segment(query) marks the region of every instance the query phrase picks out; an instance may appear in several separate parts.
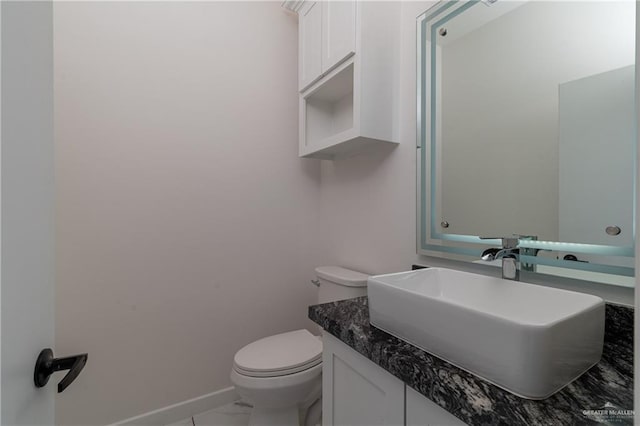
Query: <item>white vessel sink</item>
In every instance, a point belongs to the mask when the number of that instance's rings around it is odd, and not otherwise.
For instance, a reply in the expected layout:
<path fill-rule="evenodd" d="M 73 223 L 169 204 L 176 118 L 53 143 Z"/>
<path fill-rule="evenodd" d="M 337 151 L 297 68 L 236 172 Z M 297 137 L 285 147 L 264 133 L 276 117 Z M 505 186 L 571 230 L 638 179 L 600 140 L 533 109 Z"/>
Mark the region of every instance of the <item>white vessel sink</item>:
<path fill-rule="evenodd" d="M 369 277 L 368 282 L 369 309 L 371 324 L 387 332 L 521 397 L 532 399 L 545 399 L 575 379 L 599 361 L 602 353 L 604 333 L 604 300 L 595 296 L 441 268 L 429 268 L 414 271 Z"/>

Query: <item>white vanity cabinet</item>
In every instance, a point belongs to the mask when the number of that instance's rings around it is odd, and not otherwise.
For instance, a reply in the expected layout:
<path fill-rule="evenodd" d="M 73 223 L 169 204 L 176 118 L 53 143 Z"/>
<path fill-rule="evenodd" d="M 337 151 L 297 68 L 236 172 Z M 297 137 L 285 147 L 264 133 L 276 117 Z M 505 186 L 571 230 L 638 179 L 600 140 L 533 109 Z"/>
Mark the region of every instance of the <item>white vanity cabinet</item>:
<path fill-rule="evenodd" d="M 408 426 L 465 426 L 466 424 L 448 412 L 413 389 L 407 386 L 406 389 L 406 414 L 405 425 Z"/>
<path fill-rule="evenodd" d="M 353 425 L 372 426 L 376 425 L 393 426 L 462 426 L 466 424 L 448 412 L 406 385 L 400 380 L 331 335 L 323 332 L 323 426 L 336 426 Z"/>
<path fill-rule="evenodd" d="M 404 424 L 404 383 L 329 334 L 323 332 L 323 421 L 323 426 L 361 425 L 366 426 L 383 425 L 388 426 Z"/>
<path fill-rule="evenodd" d="M 295 5 L 299 18 L 299 156 L 304 157 L 331 159 L 347 155 L 371 145 L 383 143 L 397 144 L 399 140 L 400 17 L 401 7 L 400 2 L 361 2 L 349 0 L 345 1 L 305 1 Z"/>

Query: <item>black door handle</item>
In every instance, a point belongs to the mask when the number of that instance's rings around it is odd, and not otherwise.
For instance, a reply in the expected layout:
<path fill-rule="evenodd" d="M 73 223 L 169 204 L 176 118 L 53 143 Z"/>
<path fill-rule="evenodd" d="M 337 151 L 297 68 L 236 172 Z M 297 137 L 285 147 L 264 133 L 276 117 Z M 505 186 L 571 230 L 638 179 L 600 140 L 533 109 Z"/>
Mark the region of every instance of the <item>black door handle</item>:
<path fill-rule="evenodd" d="M 57 371 L 70 370 L 58 384 L 58 393 L 62 392 L 75 380 L 86 364 L 88 357 L 86 353 L 63 358 L 54 358 L 52 350 L 48 348 L 42 350 L 37 359 L 34 374 L 34 382 L 36 387 L 42 387 L 46 385 L 49 379 L 51 374 Z"/>

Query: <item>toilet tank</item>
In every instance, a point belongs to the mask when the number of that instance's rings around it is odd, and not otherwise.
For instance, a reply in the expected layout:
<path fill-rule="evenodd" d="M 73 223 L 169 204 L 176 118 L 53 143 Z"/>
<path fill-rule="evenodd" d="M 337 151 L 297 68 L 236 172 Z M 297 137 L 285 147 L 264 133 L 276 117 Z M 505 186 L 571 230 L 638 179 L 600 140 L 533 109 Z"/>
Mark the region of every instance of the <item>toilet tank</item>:
<path fill-rule="evenodd" d="M 318 300 L 319 304 L 363 296 L 367 295 L 367 283 L 368 275 L 363 273 L 336 266 L 322 266 L 315 269 L 317 280 L 315 283 L 319 286 Z"/>

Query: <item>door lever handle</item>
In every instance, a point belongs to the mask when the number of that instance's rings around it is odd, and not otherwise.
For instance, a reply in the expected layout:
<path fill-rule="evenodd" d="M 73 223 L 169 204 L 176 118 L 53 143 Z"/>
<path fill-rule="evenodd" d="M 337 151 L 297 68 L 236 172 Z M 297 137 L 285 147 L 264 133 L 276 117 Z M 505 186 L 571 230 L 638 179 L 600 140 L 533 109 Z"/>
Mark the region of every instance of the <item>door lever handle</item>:
<path fill-rule="evenodd" d="M 61 358 L 54 358 L 52 349 L 48 348 L 41 351 L 36 362 L 34 373 L 34 380 L 35 386 L 39 388 L 46 385 L 51 375 L 57 371 L 70 370 L 58 384 L 58 393 L 62 392 L 75 380 L 86 364 L 88 357 L 87 353 Z"/>

